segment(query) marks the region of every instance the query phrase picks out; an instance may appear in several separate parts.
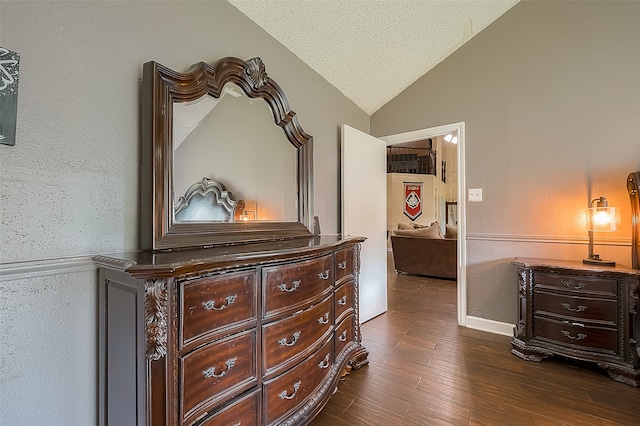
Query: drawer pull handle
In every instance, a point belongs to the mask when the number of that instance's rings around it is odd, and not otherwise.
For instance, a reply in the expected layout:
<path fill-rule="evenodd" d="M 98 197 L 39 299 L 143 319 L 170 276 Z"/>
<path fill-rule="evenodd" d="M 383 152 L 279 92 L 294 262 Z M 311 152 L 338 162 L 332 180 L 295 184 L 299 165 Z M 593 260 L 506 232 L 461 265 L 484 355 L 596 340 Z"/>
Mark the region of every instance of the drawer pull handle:
<path fill-rule="evenodd" d="M 329 312 L 326 312 L 322 317 L 318 318 L 318 323 L 324 325 L 329 323 Z"/>
<path fill-rule="evenodd" d="M 573 308 L 570 304 L 566 303 L 562 303 L 561 305 L 566 309 L 573 312 L 581 312 L 585 311 L 587 307 L 582 305 L 578 305 L 577 308 Z"/>
<path fill-rule="evenodd" d="M 338 304 L 342 306 L 345 306 L 347 301 L 347 297 L 346 295 L 344 296 L 338 300 Z"/>
<path fill-rule="evenodd" d="M 292 394 L 289 395 L 286 390 L 283 390 L 279 395 L 280 399 L 289 399 L 287 400 L 293 399 L 296 395 L 301 385 L 301 381 L 297 381 L 293 386 L 294 390 Z"/>
<path fill-rule="evenodd" d="M 301 284 L 301 280 L 295 280 L 297 281 L 293 281 L 292 286 L 291 288 L 287 288 L 287 286 L 285 283 L 278 285 L 278 289 L 281 291 L 286 292 L 292 292 L 296 290 L 299 286 Z"/>
<path fill-rule="evenodd" d="M 213 367 L 208 368 L 208 369 L 203 371 L 203 374 L 205 378 L 209 378 L 213 377 L 218 378 L 225 376 L 235 364 L 237 357 L 235 357 L 226 361 L 225 365 L 226 365 L 224 369 L 218 373 L 216 373 L 216 369 Z"/>
<path fill-rule="evenodd" d="M 587 336 L 586 334 L 580 333 L 576 336 L 571 335 L 571 333 L 570 332 L 565 330 L 561 330 L 562 334 L 570 339 L 575 340 L 582 340 L 586 338 Z"/>
<path fill-rule="evenodd" d="M 325 369 L 329 367 L 329 359 L 330 355 L 328 352 L 327 354 L 323 360 L 318 365 L 321 369 Z"/>
<path fill-rule="evenodd" d="M 293 333 L 293 339 L 289 342 L 286 338 L 282 338 L 278 341 L 281 346 L 286 346 L 290 347 L 294 345 L 297 341 L 301 335 L 301 331 L 296 331 L 298 332 Z"/>
<path fill-rule="evenodd" d="M 561 280 L 561 283 L 566 287 L 577 289 L 581 289 L 586 286 L 586 283 L 582 282 L 578 282 L 578 283 L 574 285 L 573 281 L 565 280 Z"/>
<path fill-rule="evenodd" d="M 341 342 L 345 342 L 347 339 L 347 330 L 344 330 L 342 334 L 338 337 L 338 340 Z"/>
<path fill-rule="evenodd" d="M 237 293 L 236 295 L 231 295 L 226 297 L 225 299 L 225 303 L 219 306 L 215 306 L 215 302 L 211 300 L 206 302 L 203 302 L 204 309 L 207 310 L 213 310 L 220 311 L 225 309 L 228 307 L 232 304 L 233 304 L 237 297 Z"/>
<path fill-rule="evenodd" d="M 324 273 L 319 273 L 318 276 L 320 279 L 325 280 L 329 279 L 330 273 L 330 272 L 327 268 Z"/>
<path fill-rule="evenodd" d="M 345 270 L 347 266 L 347 261 L 342 262 L 338 263 L 338 268 L 341 269 Z"/>

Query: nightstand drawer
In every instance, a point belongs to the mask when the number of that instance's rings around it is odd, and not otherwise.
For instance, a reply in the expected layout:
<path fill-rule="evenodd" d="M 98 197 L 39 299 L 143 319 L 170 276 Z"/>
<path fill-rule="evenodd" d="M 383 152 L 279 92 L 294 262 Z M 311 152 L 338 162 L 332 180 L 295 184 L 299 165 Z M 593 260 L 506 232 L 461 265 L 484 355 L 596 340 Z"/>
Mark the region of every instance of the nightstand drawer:
<path fill-rule="evenodd" d="M 617 304 L 616 300 L 592 298 L 586 297 L 575 297 L 570 295 L 542 292 L 536 292 L 534 304 L 536 314 L 544 313 L 579 319 L 583 319 L 594 322 L 602 322 L 612 326 L 616 325 Z"/>
<path fill-rule="evenodd" d="M 614 354 L 617 352 L 617 332 L 615 329 L 572 321 L 563 321 L 536 316 L 534 322 L 534 338 L 564 345 L 579 346 L 587 349 L 592 352 L 595 351 Z"/>
<path fill-rule="evenodd" d="M 578 291 L 582 294 L 589 293 L 615 296 L 617 293 L 617 280 L 613 279 L 592 277 L 585 277 L 574 275 L 569 275 L 546 273 L 538 272 L 534 274 L 534 283 L 537 288 L 543 287 L 573 291 Z"/>

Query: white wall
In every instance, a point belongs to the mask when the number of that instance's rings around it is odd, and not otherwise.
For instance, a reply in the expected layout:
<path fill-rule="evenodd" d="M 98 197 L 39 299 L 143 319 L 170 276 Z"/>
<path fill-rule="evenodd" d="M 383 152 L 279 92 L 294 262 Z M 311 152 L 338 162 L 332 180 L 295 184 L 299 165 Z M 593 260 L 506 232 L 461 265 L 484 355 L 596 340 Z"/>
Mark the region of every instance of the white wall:
<path fill-rule="evenodd" d="M 153 59 L 173 69 L 185 71 L 196 61 L 213 62 L 228 55 L 247 59 L 260 55 L 269 75 L 281 85 L 306 132 L 314 137 L 315 212 L 325 233 L 336 233 L 339 228 L 339 124 L 346 123 L 368 133 L 369 117 L 296 57 L 226 2 L 66 2 L 0 2 L 0 44 L 21 54 L 16 146 L 0 146 L 0 426 L 25 425 L 25 415 L 51 425 L 95 425 L 96 415 L 96 393 L 97 279 L 90 256 L 138 249 L 140 117 L 140 84 L 142 64 Z"/>

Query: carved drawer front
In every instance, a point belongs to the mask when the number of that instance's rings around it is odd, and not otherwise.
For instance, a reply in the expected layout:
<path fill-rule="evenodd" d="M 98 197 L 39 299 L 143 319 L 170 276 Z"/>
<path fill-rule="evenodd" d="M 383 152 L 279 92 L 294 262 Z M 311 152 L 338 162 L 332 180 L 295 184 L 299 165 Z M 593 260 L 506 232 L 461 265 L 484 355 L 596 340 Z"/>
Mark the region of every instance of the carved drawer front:
<path fill-rule="evenodd" d="M 317 392 L 319 386 L 330 372 L 333 361 L 331 354 L 331 340 L 328 340 L 322 347 L 306 360 L 295 368 L 263 384 L 264 399 L 266 408 L 266 424 L 279 424 L 279 419 L 284 415 L 298 408 Z"/>
<path fill-rule="evenodd" d="M 267 317 L 303 306 L 319 295 L 330 291 L 333 285 L 332 266 L 332 256 L 328 255 L 317 259 L 280 266 L 263 268 L 263 278 L 265 291 L 264 300 L 265 305 L 264 316 Z"/>
<path fill-rule="evenodd" d="M 354 342 L 354 328 L 355 316 L 350 314 L 336 329 L 334 335 L 335 345 L 335 349 L 336 357 L 339 357 L 342 351 L 347 345 L 350 342 Z"/>
<path fill-rule="evenodd" d="M 550 341 L 564 345 L 578 346 L 586 348 L 589 351 L 599 351 L 607 353 L 616 353 L 617 333 L 615 329 L 574 321 L 562 321 L 536 316 L 534 324 L 534 337 L 540 339 Z"/>
<path fill-rule="evenodd" d="M 574 291 L 578 291 L 581 293 L 587 293 L 609 295 L 615 296 L 617 292 L 617 280 L 613 279 L 590 277 L 585 277 L 548 273 L 536 273 L 534 276 L 534 284 L 538 287 L 543 287 Z"/>
<path fill-rule="evenodd" d="M 182 346 L 204 337 L 220 337 L 225 334 L 225 327 L 229 326 L 256 318 L 256 271 L 248 271 L 231 275 L 223 275 L 205 278 L 183 283 L 181 287 L 181 300 L 180 311 L 182 338 Z"/>
<path fill-rule="evenodd" d="M 575 297 L 570 295 L 541 292 L 536 292 L 534 303 L 536 314 L 545 313 L 562 316 L 601 322 L 614 326 L 616 325 L 617 305 L 616 300 L 605 300 L 596 298 L 582 297 Z"/>
<path fill-rule="evenodd" d="M 222 409 L 217 413 L 198 425 L 201 426 L 245 426 L 255 425 L 259 423 L 258 419 L 260 414 L 259 406 L 261 398 L 261 392 L 257 391 L 240 398 Z"/>
<path fill-rule="evenodd" d="M 346 283 L 340 287 L 335 291 L 335 319 L 336 323 L 340 322 L 344 316 L 353 310 L 354 306 L 354 285 L 353 281 L 351 281 Z"/>
<path fill-rule="evenodd" d="M 317 305 L 287 318 L 264 326 L 262 335 L 264 352 L 264 364 L 266 372 L 295 357 L 318 342 L 332 330 L 333 319 L 332 310 L 332 298 L 330 296 Z"/>
<path fill-rule="evenodd" d="M 354 252 L 355 248 L 351 247 L 346 249 L 341 250 L 335 253 L 335 280 L 338 284 L 343 278 L 353 276 L 354 272 Z"/>
<path fill-rule="evenodd" d="M 257 384 L 256 359 L 256 333 L 254 330 L 238 334 L 199 349 L 187 355 L 179 360 L 180 388 L 183 394 L 182 407 L 183 419 L 187 423 L 197 417 L 202 415 L 203 410 L 208 410 L 226 401 L 234 394 Z"/>

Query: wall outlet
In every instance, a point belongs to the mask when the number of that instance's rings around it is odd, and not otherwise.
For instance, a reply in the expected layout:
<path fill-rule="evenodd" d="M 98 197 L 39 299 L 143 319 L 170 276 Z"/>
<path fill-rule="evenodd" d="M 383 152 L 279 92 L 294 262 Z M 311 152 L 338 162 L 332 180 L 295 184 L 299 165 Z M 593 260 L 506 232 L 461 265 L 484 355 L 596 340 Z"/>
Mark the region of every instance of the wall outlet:
<path fill-rule="evenodd" d="M 471 202 L 480 202 L 483 200 L 482 189 L 483 188 L 478 188 L 480 189 L 469 189 L 468 192 L 468 201 Z"/>

